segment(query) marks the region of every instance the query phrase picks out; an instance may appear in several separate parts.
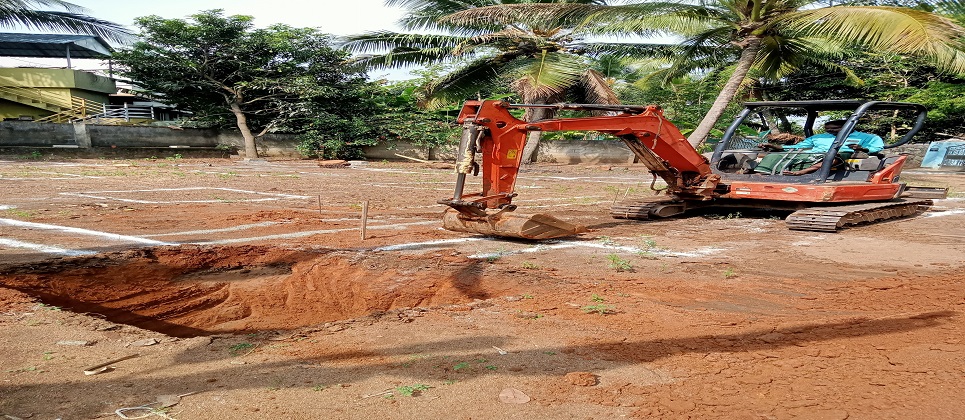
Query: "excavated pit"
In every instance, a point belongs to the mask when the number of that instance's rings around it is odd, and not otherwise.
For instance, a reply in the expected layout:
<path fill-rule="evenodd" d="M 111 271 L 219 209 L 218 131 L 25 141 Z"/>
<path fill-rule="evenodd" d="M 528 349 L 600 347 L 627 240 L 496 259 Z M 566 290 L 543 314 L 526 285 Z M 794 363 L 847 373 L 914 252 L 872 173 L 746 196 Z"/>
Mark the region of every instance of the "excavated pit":
<path fill-rule="evenodd" d="M 0 285 L 36 297 L 44 303 L 75 312 L 97 314 L 112 322 L 131 325 L 180 337 L 213 334 L 293 329 L 331 321 L 354 318 L 394 309 L 412 307 L 432 307 L 470 302 L 516 292 L 518 284 L 503 276 L 483 276 L 487 263 L 457 255 L 451 251 L 422 255 L 284 249 L 276 247 L 243 246 L 239 247 L 172 247 L 144 249 L 0 268 Z"/>

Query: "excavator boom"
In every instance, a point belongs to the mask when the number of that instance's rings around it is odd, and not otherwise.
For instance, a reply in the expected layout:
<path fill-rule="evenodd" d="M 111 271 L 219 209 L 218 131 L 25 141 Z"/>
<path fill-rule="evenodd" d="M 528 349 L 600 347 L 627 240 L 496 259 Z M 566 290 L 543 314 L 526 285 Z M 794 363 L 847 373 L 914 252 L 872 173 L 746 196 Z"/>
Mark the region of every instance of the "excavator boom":
<path fill-rule="evenodd" d="M 438 201 L 452 208 L 444 217 L 444 227 L 450 230 L 527 239 L 546 239 L 577 234 L 585 229 L 544 214 L 530 215 L 515 214 L 512 201 L 527 135 L 530 131 L 547 131 L 590 130 L 610 134 L 622 139 L 638 158 L 652 172 L 667 182 L 669 191 L 677 196 L 698 200 L 710 200 L 720 177 L 713 174 L 707 160 L 696 151 L 673 124 L 664 117 L 658 106 L 590 105 L 536 105 L 512 104 L 502 101 L 468 101 L 464 105 L 457 121 L 463 126 L 456 171 L 458 177 L 453 198 Z M 551 107 L 576 110 L 607 111 L 616 115 L 546 120 L 526 123 L 510 114 L 510 108 Z M 482 192 L 465 194 L 465 181 L 469 174 L 477 174 L 482 169 Z M 476 154 L 482 154 L 481 167 L 476 161 Z"/>

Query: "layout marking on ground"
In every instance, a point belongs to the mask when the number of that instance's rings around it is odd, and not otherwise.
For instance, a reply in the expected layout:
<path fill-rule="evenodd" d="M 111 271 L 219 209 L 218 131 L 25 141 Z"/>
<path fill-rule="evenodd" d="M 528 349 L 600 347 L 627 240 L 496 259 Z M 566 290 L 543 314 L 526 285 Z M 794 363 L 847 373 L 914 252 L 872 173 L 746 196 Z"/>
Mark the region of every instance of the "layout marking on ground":
<path fill-rule="evenodd" d="M 279 224 L 283 222 L 266 221 L 264 222 L 241 225 L 227 228 L 200 230 L 155 234 L 141 235 L 144 237 L 178 236 L 194 235 L 199 234 L 207 234 L 229 232 L 245 230 L 260 227 L 265 227 Z"/>
<path fill-rule="evenodd" d="M 63 195 L 82 197 L 125 202 L 145 204 L 165 204 L 188 203 L 222 203 L 227 201 L 238 202 L 252 202 L 275 201 L 282 199 L 289 199 L 304 200 L 312 198 L 308 196 L 263 192 L 219 187 L 186 187 L 184 188 L 165 188 L 159 189 L 125 190 L 91 191 L 78 193 L 68 192 L 59 193 Z M 265 198 L 251 199 L 225 200 L 221 199 L 205 200 L 181 200 L 167 201 L 141 200 L 122 198 L 109 195 L 114 194 L 149 193 L 154 192 L 201 191 L 202 191 L 203 190 L 223 191 L 244 194 L 270 196 Z"/>
<path fill-rule="evenodd" d="M 146 245 L 159 246 L 168 246 L 177 244 L 138 237 L 79 228 L 22 221 L 13 219 L 8 219 L 0 218 L 0 225 L 4 225 L 29 229 L 48 230 L 81 235 L 92 236 L 118 241 L 127 242 L 132 242 Z"/>
<path fill-rule="evenodd" d="M 268 235 L 259 237 L 237 238 L 211 241 L 189 242 L 187 244 L 204 245 L 221 245 L 259 241 L 278 239 L 291 239 L 323 234 L 338 233 L 352 231 L 359 231 L 359 227 L 308 231 L 304 231 L 285 234 Z M 390 229 L 396 229 L 400 230 L 411 226 L 432 224 L 439 223 L 436 221 L 425 221 L 421 222 L 417 222 L 400 224 L 367 226 L 367 230 Z"/>
<path fill-rule="evenodd" d="M 0 247 L 4 247 L 28 249 L 44 253 L 66 256 L 80 256 L 97 254 L 93 251 L 74 250 L 40 244 L 19 241 L 7 238 L 0 238 Z"/>

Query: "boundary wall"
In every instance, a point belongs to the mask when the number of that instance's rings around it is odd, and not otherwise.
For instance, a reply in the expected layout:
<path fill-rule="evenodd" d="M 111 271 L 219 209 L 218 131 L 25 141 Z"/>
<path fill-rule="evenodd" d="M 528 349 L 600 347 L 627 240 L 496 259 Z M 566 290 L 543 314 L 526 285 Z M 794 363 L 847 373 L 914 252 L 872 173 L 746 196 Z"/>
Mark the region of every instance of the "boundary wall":
<path fill-rule="evenodd" d="M 122 154 L 126 156 L 151 155 L 168 153 L 191 154 L 202 151 L 215 152 L 227 156 L 243 149 L 242 137 L 237 132 L 189 128 L 179 129 L 162 127 L 40 123 L 17 121 L 2 121 L 0 125 L 0 152 L 7 154 L 25 154 L 22 149 L 79 149 L 80 154 Z M 562 141 L 542 141 L 537 152 L 537 162 L 567 164 L 632 164 L 635 157 L 621 141 L 607 141 L 566 140 Z M 455 161 L 456 146 L 439 147 L 430 149 L 402 142 L 390 142 L 381 145 L 362 148 L 368 160 L 406 160 L 402 156 L 426 160 Z M 295 147 L 298 142 L 296 135 L 268 133 L 257 141 L 259 153 L 262 157 L 276 157 L 296 158 L 300 156 Z M 918 167 L 929 145 L 918 143 L 897 148 L 894 153 L 908 153 L 911 157 L 910 168 Z"/>

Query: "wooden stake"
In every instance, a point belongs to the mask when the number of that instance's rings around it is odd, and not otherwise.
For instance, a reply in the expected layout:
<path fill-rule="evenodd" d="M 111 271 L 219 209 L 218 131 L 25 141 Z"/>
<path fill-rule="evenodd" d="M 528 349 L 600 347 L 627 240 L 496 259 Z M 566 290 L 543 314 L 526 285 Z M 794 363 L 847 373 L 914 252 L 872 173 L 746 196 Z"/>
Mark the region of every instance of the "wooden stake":
<path fill-rule="evenodd" d="M 320 216 L 322 215 L 322 208 L 321 197 L 322 196 L 318 195 L 318 208 Z"/>
<path fill-rule="evenodd" d="M 366 238 L 366 233 L 369 201 L 367 200 L 363 202 L 362 207 L 361 230 L 361 239 L 364 241 Z"/>

